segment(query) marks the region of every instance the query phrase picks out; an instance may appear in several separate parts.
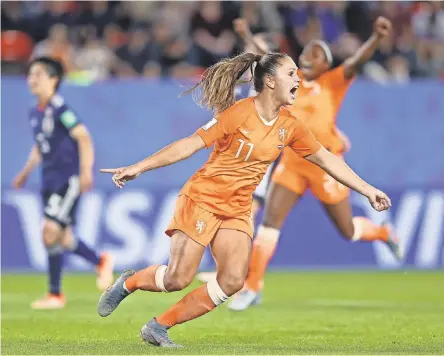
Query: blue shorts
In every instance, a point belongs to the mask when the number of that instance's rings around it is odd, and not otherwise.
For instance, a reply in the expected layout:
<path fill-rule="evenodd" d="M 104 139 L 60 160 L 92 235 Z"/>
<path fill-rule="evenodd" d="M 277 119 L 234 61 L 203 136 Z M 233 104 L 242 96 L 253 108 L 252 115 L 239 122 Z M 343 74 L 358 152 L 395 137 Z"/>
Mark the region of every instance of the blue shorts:
<path fill-rule="evenodd" d="M 71 176 L 66 184 L 56 191 L 43 191 L 44 216 L 49 219 L 58 223 L 63 229 L 74 224 L 77 206 L 80 196 L 80 191 L 79 176 Z"/>

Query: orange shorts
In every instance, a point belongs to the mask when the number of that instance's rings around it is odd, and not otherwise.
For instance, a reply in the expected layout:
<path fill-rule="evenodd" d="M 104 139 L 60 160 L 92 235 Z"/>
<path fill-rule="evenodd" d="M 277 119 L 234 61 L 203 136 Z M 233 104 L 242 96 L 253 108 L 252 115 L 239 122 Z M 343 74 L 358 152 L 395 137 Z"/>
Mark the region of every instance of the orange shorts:
<path fill-rule="evenodd" d="M 285 149 L 277 166 L 272 176 L 271 181 L 283 186 L 293 192 L 299 195 L 303 195 L 307 189 L 311 189 L 312 193 L 322 202 L 328 204 L 335 204 L 340 202 L 350 196 L 350 189 L 338 182 L 319 167 L 299 156 L 289 149 Z"/>
<path fill-rule="evenodd" d="M 174 216 L 165 233 L 171 237 L 176 229 L 183 232 L 199 244 L 206 246 L 212 241 L 219 229 L 229 229 L 238 230 L 244 232 L 252 238 L 254 229 L 251 214 L 247 214 L 233 218 L 216 215 L 196 205 L 194 201 L 186 195 L 180 195 L 177 201 Z"/>

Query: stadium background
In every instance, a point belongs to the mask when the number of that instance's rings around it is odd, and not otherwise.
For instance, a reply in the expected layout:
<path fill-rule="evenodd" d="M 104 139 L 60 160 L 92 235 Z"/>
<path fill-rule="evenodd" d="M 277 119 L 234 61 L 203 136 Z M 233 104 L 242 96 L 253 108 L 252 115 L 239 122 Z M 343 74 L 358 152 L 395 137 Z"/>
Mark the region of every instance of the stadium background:
<path fill-rule="evenodd" d="M 255 34 L 264 31 L 296 59 L 303 45 L 313 38 L 323 38 L 333 49 L 335 66 L 350 54 L 371 34 L 373 20 L 380 14 L 392 19 L 395 34 L 383 43 L 349 91 L 338 116 L 338 126 L 351 138 L 352 150 L 345 156 L 350 165 L 365 178 L 391 195 L 394 205 L 387 213 L 374 213 L 362 197 L 352 195 L 353 209 L 376 220 L 392 219 L 408 252 L 404 261 L 396 263 L 382 244 L 347 243 L 341 239 L 313 197 L 309 193 L 288 217 L 277 253 L 271 264 L 276 271 L 266 274 L 263 305 L 241 313 L 230 313 L 224 305 L 202 318 L 170 330 L 172 339 L 186 346 L 175 354 L 444 354 L 444 156 L 444 2 L 238 2 L 26 1 L 2 1 L 1 154 L 1 268 L 1 353 L 6 354 L 165 354 L 165 350 L 149 348 L 138 341 L 137 332 L 148 319 L 169 307 L 199 282 L 179 293 L 138 293 L 126 300 L 111 318 L 98 318 L 95 306 L 100 295 L 95 286 L 93 271 L 72 256 L 66 260 L 69 269 L 88 273 L 67 273 L 62 284 L 69 304 L 62 311 L 33 311 L 27 306 L 46 290 L 46 253 L 41 242 L 39 176 L 36 171 L 24 190 L 14 191 L 10 182 L 24 164 L 33 140 L 27 112 L 33 103 L 24 76 L 29 58 L 44 54 L 60 58 L 70 73 L 60 91 L 92 132 L 96 150 L 96 168 L 117 166 L 141 159 L 166 144 L 192 132 L 211 118 L 211 114 L 198 108 L 190 98 L 177 97 L 210 64 L 241 49 L 240 42 L 232 29 L 232 19 L 245 16 Z M 113 252 L 119 270 L 167 261 L 169 239 L 162 233 L 172 215 L 177 192 L 190 175 L 205 162 L 208 152 L 203 151 L 185 162 L 148 173 L 121 190 L 113 188 L 109 176 L 97 174 L 94 189 L 83 198 L 79 207 L 77 233 L 93 246 Z M 213 260 L 207 253 L 201 268 L 212 269 Z"/>
<path fill-rule="evenodd" d="M 371 34 L 372 22 L 377 15 L 385 15 L 393 21 L 394 33 L 381 47 L 350 89 L 338 116 L 338 126 L 351 138 L 352 150 L 346 156 L 347 161 L 360 175 L 387 192 L 393 198 L 393 208 L 384 214 L 372 212 L 361 197 L 352 195 L 354 208 L 375 220 L 392 219 L 408 252 L 405 260 L 397 264 L 381 244 L 350 244 L 340 238 L 316 201 L 308 194 L 287 219 L 277 254 L 271 266 L 285 268 L 444 268 L 444 119 L 444 66 L 444 3 L 412 2 L 351 3 L 341 2 L 214 2 L 208 3 L 186 2 L 26 2 L 2 2 L 2 270 L 46 269 L 46 256 L 40 237 L 40 219 L 42 215 L 38 186 L 40 176 L 36 172 L 24 191 L 12 191 L 11 182 L 26 160 L 32 141 L 27 114 L 33 101 L 28 92 L 24 75 L 27 61 L 34 56 L 44 54 L 56 56 L 63 61 L 69 73 L 61 92 L 92 132 L 97 155 L 96 168 L 121 165 L 138 160 L 174 140 L 191 133 L 210 118 L 211 114 L 198 108 L 190 98 L 178 98 L 179 93 L 207 66 L 221 58 L 239 51 L 240 42 L 232 30 L 232 20 L 240 16 L 246 17 L 254 33 L 267 32 L 281 45 L 281 49 L 297 57 L 303 45 L 313 38 L 322 38 L 332 46 L 336 66 Z M 149 173 L 121 191 L 113 188 L 108 176 L 96 175 L 94 190 L 86 195 L 79 206 L 77 233 L 92 245 L 110 251 L 116 256 L 119 269 L 166 262 L 170 240 L 162 233 L 172 215 L 176 194 L 188 177 L 203 163 L 209 152 L 201 152 L 187 161 Z M 86 268 L 74 256 L 66 262 L 71 269 Z M 210 268 L 213 261 L 208 253 L 201 268 Z M 214 37 L 209 43 L 208 30 Z"/>

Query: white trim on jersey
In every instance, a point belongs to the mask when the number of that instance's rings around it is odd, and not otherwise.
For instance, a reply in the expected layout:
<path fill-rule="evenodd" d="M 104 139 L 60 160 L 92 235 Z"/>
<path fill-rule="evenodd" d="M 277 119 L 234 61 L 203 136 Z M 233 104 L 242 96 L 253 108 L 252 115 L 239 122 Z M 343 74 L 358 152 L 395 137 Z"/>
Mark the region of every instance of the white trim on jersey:
<path fill-rule="evenodd" d="M 270 121 L 265 120 L 258 112 L 258 115 L 263 123 L 265 124 L 263 125 L 269 126 L 273 126 L 276 121 L 277 121 L 278 117 L 277 117 L 274 119 Z"/>

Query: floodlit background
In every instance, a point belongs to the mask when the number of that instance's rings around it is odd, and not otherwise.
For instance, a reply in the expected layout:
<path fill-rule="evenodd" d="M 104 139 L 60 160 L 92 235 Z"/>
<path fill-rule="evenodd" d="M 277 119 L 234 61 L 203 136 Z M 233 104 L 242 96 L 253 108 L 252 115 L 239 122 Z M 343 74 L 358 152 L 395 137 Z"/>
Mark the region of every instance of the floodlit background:
<path fill-rule="evenodd" d="M 130 335 L 121 348 L 106 341 L 110 334 L 92 333 L 99 340 L 92 349 L 78 341 L 90 331 L 92 319 L 103 331 L 107 325 L 93 314 L 97 297 L 92 274 L 70 276 L 66 281 L 68 306 L 59 319 L 56 314 L 26 314 L 29 301 L 45 291 L 45 278 L 30 272 L 46 270 L 46 254 L 40 236 L 41 206 L 37 171 L 24 190 L 13 191 L 11 181 L 25 162 L 33 141 L 27 115 L 33 102 L 24 77 L 29 59 L 46 54 L 60 59 L 69 73 L 60 91 L 92 132 L 96 150 L 96 168 L 120 166 L 134 162 L 175 140 L 189 134 L 211 118 L 211 114 L 197 107 L 190 97 L 181 98 L 177 96 L 208 67 L 224 57 L 239 53 L 242 47 L 231 22 L 237 17 L 246 17 L 254 33 L 266 33 L 282 51 L 297 59 L 304 45 L 313 39 L 324 39 L 332 48 L 335 67 L 351 54 L 371 35 L 373 19 L 382 14 L 393 22 L 393 36 L 385 40 L 350 89 L 338 115 L 338 127 L 348 135 L 353 147 L 346 155 L 347 162 L 367 180 L 392 196 L 393 208 L 384 214 L 371 211 L 364 198 L 352 194 L 353 210 L 376 221 L 392 220 L 407 250 L 406 259 L 398 264 L 381 244 L 348 243 L 340 237 L 316 200 L 308 193 L 287 218 L 277 253 L 270 264 L 275 272 L 267 276 L 264 303 L 265 317 L 259 308 L 234 322 L 225 309 L 181 329 L 175 336 L 191 343 L 193 329 L 204 339 L 231 342 L 251 345 L 245 349 L 234 348 L 234 353 L 383 352 L 443 352 L 444 276 L 441 272 L 415 272 L 411 269 L 443 269 L 444 257 L 444 2 L 389 1 L 385 2 L 255 2 L 230 2 L 36 1 L 2 1 L 1 14 L 2 220 L 3 323 L 4 349 L 10 353 L 144 353 L 134 338 L 144 318 L 133 303 L 126 310 L 137 315 L 129 324 L 115 324 L 117 334 Z M 185 162 L 151 172 L 120 190 L 114 189 L 108 176 L 96 175 L 94 190 L 84 196 L 78 209 L 77 233 L 91 245 L 114 254 L 118 270 L 168 262 L 169 240 L 163 232 L 173 213 L 176 195 L 189 176 L 202 165 L 209 153 L 204 150 Z M 66 256 L 66 269 L 90 271 L 90 267 L 76 258 Z M 179 296 L 156 297 L 162 310 Z M 209 252 L 202 262 L 202 269 L 212 270 L 214 263 Z M 56 349 L 45 341 L 52 335 L 59 335 Z M 253 336 L 242 332 L 252 324 L 259 325 Z M 264 334 L 272 335 L 267 349 L 261 348 Z M 320 342 L 303 338 L 319 331 Z M 273 336 L 273 322 L 286 330 Z M 402 272 L 371 272 L 367 270 L 402 269 Z M 39 324 L 53 321 L 62 322 L 42 329 Z M 378 316 L 363 314 L 362 308 L 375 310 Z M 279 348 L 276 343 L 281 336 L 288 348 Z M 78 316 L 82 321 L 71 328 L 69 322 Z M 218 350 L 214 349 L 192 349 L 199 354 Z M 19 331 L 36 322 L 29 334 Z M 398 334 L 394 329 L 414 325 Z M 207 325 L 218 329 L 209 336 Z M 228 335 L 236 324 L 236 337 Z M 328 272 L 324 270 L 344 270 L 353 272 Z M 219 352 L 232 352 L 222 346 Z M 155 303 L 146 309 L 157 310 Z M 383 316 L 390 313 L 390 322 Z"/>

